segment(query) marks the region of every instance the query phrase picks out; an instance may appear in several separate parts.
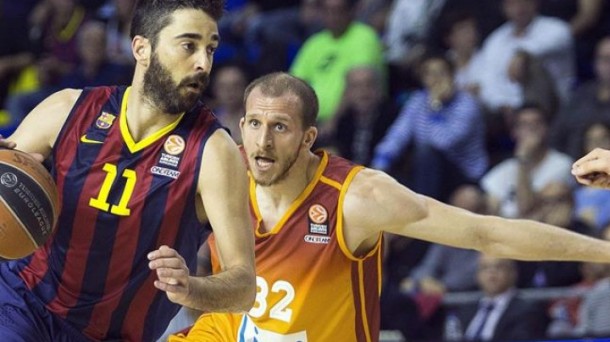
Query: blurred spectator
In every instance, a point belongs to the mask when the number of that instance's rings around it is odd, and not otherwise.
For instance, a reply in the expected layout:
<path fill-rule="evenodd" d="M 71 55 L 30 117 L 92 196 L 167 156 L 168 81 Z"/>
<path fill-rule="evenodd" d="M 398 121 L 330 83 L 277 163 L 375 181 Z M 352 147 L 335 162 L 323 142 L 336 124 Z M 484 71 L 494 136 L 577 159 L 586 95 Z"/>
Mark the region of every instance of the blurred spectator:
<path fill-rule="evenodd" d="M 504 161 L 492 168 L 481 180 L 481 185 L 490 198 L 499 215 L 510 218 L 525 217 L 536 214 L 541 208 L 539 198 L 541 190 L 550 183 L 575 184 L 571 174 L 572 159 L 566 155 L 551 149 L 547 141 L 548 131 L 548 116 L 539 106 L 526 104 L 516 112 L 514 126 L 512 132 L 516 144 L 512 158 Z"/>
<path fill-rule="evenodd" d="M 477 288 L 475 277 L 477 261 L 479 256 L 478 251 L 462 249 L 434 243 L 428 250 L 422 262 L 411 272 L 410 276 L 402 281 L 402 290 L 408 292 L 419 292 L 429 295 L 441 295 L 446 292 L 469 291 Z M 486 214 L 486 199 L 481 189 L 474 185 L 462 185 L 453 193 L 449 202 L 450 204 L 467 210 L 474 213 Z"/>
<path fill-rule="evenodd" d="M 551 76 L 536 57 L 523 50 L 517 50 L 509 65 L 508 76 L 511 81 L 521 86 L 523 103 L 537 104 L 547 113 L 552 116 L 548 119 L 552 122 L 554 115 L 558 111 L 559 101 L 555 90 L 555 86 Z"/>
<path fill-rule="evenodd" d="M 131 20 L 136 0 L 109 0 L 98 12 L 99 19 L 106 22 L 107 44 L 107 56 L 112 63 L 133 65 L 135 61 L 132 55 L 130 29 Z"/>
<path fill-rule="evenodd" d="M 579 158 L 582 156 L 583 136 L 584 129 L 594 122 L 599 121 L 606 121 L 610 120 L 610 35 L 599 41 L 597 46 L 594 64 L 595 66 L 595 80 L 589 82 L 579 87 L 565 108 L 559 114 L 552 128 L 552 143 L 554 147 L 563 152 L 569 154 L 574 158 Z"/>
<path fill-rule="evenodd" d="M 610 336 L 610 315 L 607 313 L 610 312 L 610 266 L 604 263 L 603 268 L 604 277 L 596 282 L 590 290 L 586 292 L 579 307 L 578 316 L 578 324 L 576 330 L 576 336 L 597 337 L 606 337 Z M 610 240 L 610 229 L 605 229 L 600 233 L 601 239 Z"/>
<path fill-rule="evenodd" d="M 355 162 L 364 165 L 370 165 L 374 148 L 384 136 L 387 130 L 397 116 L 397 109 L 384 93 L 384 79 L 379 70 L 371 66 L 361 66 L 350 69 L 346 76 L 346 87 L 342 102 L 337 113 L 332 119 L 337 121 L 336 127 L 330 133 L 330 142 L 337 150 L 338 154 Z"/>
<path fill-rule="evenodd" d="M 341 101 L 345 86 L 345 75 L 354 66 L 372 65 L 383 71 L 382 45 L 374 30 L 370 27 L 354 20 L 356 0 L 322 0 L 322 7 L 325 29 L 309 38 L 298 52 L 290 71 L 293 75 L 301 78 L 308 82 L 314 89 L 319 97 L 320 107 L 318 118 L 322 130 L 329 124 Z"/>
<path fill-rule="evenodd" d="M 259 6 L 258 14 L 252 17 L 248 22 L 244 36 L 244 42 L 251 64 L 256 72 L 256 76 L 275 71 L 286 70 L 291 64 L 298 50 L 306 39 L 321 29 L 319 7 L 316 0 L 303 0 L 299 1 L 276 1 L 273 7 L 274 1 L 254 1 Z"/>
<path fill-rule="evenodd" d="M 392 0 L 360 0 L 358 4 L 357 13 L 357 19 L 369 25 L 377 32 L 379 36 L 384 36 L 387 23 L 392 4 Z"/>
<path fill-rule="evenodd" d="M 517 108 L 523 103 L 522 89 L 518 84 L 511 81 L 507 72 L 516 51 L 523 50 L 538 58 L 547 69 L 553 78 L 556 88 L 562 99 L 567 99 L 574 81 L 574 68 L 572 38 L 569 25 L 559 19 L 542 16 L 538 15 L 537 0 L 503 0 L 503 11 L 509 21 L 497 29 L 486 39 L 482 50 L 483 58 L 483 64 L 481 68 L 481 98 L 487 107 L 494 112 Z"/>
<path fill-rule="evenodd" d="M 64 88 L 81 88 L 89 86 L 111 85 L 118 84 L 129 84 L 133 71 L 131 66 L 114 64 L 109 62 L 105 54 L 106 36 L 105 25 L 100 22 L 90 21 L 83 25 L 81 29 L 78 33 L 78 53 L 80 58 L 80 62 L 74 70 L 65 75 L 55 84 L 42 86 L 39 90 L 33 92 L 15 95 L 10 97 L 7 102 L 7 108 L 13 118 L 19 121 L 24 117 L 40 102 L 54 92 Z"/>
<path fill-rule="evenodd" d="M 431 37 L 431 44 L 437 43 L 441 43 L 443 32 L 447 28 L 442 24 L 447 22 L 455 13 L 469 13 L 474 17 L 482 41 L 494 30 L 504 23 L 505 18 L 502 12 L 502 1 L 459 0 L 450 0 L 446 1 L 435 23 L 432 28 Z"/>
<path fill-rule="evenodd" d="M 539 0 L 541 14 L 560 18 L 570 24 L 571 31 L 574 38 L 577 65 L 578 77 L 578 81 L 585 81 L 590 79 L 594 76 L 591 64 L 594 54 L 595 46 L 598 40 L 604 36 L 610 34 L 610 5 L 608 1 L 600 0 Z"/>
<path fill-rule="evenodd" d="M 610 336 L 610 315 L 607 314 L 610 310 L 610 276 L 598 281 L 586 294 L 579 308 L 579 323 L 576 329 L 576 335 L 590 337 L 606 337 Z"/>
<path fill-rule="evenodd" d="M 417 68 L 423 56 L 430 52 L 428 41 L 430 32 L 446 0 L 394 0 L 387 18 L 386 27 L 383 37 L 386 49 L 385 55 L 390 70 L 389 75 L 390 93 L 399 100 L 399 104 L 403 104 L 401 99 L 404 95 L 405 90 L 409 91 L 419 86 L 418 82 Z"/>
<path fill-rule="evenodd" d="M 518 297 L 515 288 L 517 281 L 517 266 L 513 260 L 501 259 L 485 255 L 481 255 L 478 262 L 477 281 L 484 297 L 479 300 L 478 304 L 468 305 L 457 312 L 463 331 L 463 339 L 467 341 L 502 341 L 529 340 L 543 337 L 546 327 L 547 319 L 542 307 Z"/>
<path fill-rule="evenodd" d="M 29 30 L 27 18 L 29 14 L 36 4 L 38 0 L 26 0 L 24 1 L 4 1 L 0 2 L 0 40 L 3 44 L 0 44 L 0 107 L 4 104 L 5 97 L 8 93 L 11 83 L 16 80 L 21 70 L 33 62 L 34 56 L 32 52 L 32 47 L 28 35 Z"/>
<path fill-rule="evenodd" d="M 414 65 L 413 62 L 418 60 L 418 56 L 424 52 L 429 30 L 440 12 L 446 0 L 394 0 L 392 9 L 388 18 L 384 41 L 387 47 L 386 53 L 386 57 L 389 63 L 403 65 Z"/>
<path fill-rule="evenodd" d="M 458 185 L 467 182 L 476 182 L 487 169 L 488 161 L 484 145 L 484 136 L 485 130 L 478 102 L 468 93 L 455 88 L 452 65 L 444 56 L 430 56 L 425 58 L 420 69 L 424 89 L 414 93 L 408 101 L 384 138 L 376 148 L 372 166 L 385 171 L 390 170 L 403 154 L 407 153 L 409 161 L 409 173 L 405 179 L 405 175 L 397 175 L 398 179 L 405 181 L 414 191 L 445 201 Z"/>
<path fill-rule="evenodd" d="M 585 235 L 592 235 L 593 231 L 589 226 L 577 218 L 574 214 L 574 205 L 572 189 L 571 185 L 561 182 L 551 182 L 536 194 L 536 209 L 524 217 L 537 221 L 568 229 L 568 230 Z M 519 287 L 533 288 L 558 287 L 569 286 L 581 281 L 578 262 L 537 261 L 519 262 Z"/>
<path fill-rule="evenodd" d="M 243 101 L 243 95 L 246 87 L 249 81 L 244 70 L 236 65 L 226 65 L 214 70 L 211 88 L 214 97 L 213 104 L 213 111 L 223 125 L 228 128 L 234 141 L 239 144 L 241 143 L 241 133 L 239 123 L 245 112 Z"/>
<path fill-rule="evenodd" d="M 306 38 L 320 29 L 318 22 L 318 8 L 316 0 L 251 0 L 247 1 L 233 1 L 232 8 L 219 22 L 220 33 L 223 38 L 223 43 L 220 47 L 217 61 L 221 63 L 230 62 L 252 66 L 256 76 L 279 70 L 286 70 L 290 64 L 298 48 Z"/>
<path fill-rule="evenodd" d="M 582 280 L 571 287 L 573 291 L 570 296 L 558 299 L 549 307 L 549 316 L 551 320 L 547 330 L 547 338 L 563 338 L 572 337 L 578 334 L 576 328 L 579 323 L 578 315 L 582 301 L 582 297 L 600 280 L 608 276 L 609 268 L 607 264 L 593 263 L 582 263 L 579 268 Z"/>
<path fill-rule="evenodd" d="M 75 0 L 46 0 L 39 3 L 32 15 L 32 23 L 30 31 L 30 37 L 37 41 L 39 57 L 36 61 L 39 81 L 41 86 L 55 86 L 61 78 L 74 70 L 79 61 L 79 55 L 77 45 L 77 36 L 81 27 L 86 21 L 88 16 L 84 8 Z"/>
<path fill-rule="evenodd" d="M 457 12 L 448 15 L 445 21 L 446 27 L 443 36 L 444 42 L 447 48 L 447 55 L 456 67 L 455 78 L 456 85 L 463 90 L 467 90 L 477 97 L 480 90 L 480 78 L 479 80 L 481 61 L 481 56 L 479 50 L 480 37 L 477 24 L 476 19 L 473 15 L 467 12 Z"/>
<path fill-rule="evenodd" d="M 610 190 L 584 186 L 578 186 L 574 193 L 575 203 L 575 209 L 577 217 L 588 224 L 599 232 L 607 228 L 610 224 Z M 607 122 L 596 122 L 588 127 L 584 133 L 584 148 L 582 154 L 583 156 L 596 148 L 610 149 L 610 124 Z"/>

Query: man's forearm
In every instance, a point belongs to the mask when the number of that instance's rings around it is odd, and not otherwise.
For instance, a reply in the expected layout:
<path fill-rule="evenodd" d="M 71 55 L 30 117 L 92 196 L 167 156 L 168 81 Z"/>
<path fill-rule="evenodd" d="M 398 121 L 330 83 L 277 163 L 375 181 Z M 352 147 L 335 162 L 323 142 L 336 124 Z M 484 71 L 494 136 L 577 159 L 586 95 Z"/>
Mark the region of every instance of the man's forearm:
<path fill-rule="evenodd" d="M 256 292 L 255 276 L 247 268 L 243 267 L 235 267 L 214 275 L 204 277 L 190 276 L 190 292 L 185 303 L 179 303 L 185 306 L 207 312 L 241 312 L 250 310 L 253 304 Z"/>

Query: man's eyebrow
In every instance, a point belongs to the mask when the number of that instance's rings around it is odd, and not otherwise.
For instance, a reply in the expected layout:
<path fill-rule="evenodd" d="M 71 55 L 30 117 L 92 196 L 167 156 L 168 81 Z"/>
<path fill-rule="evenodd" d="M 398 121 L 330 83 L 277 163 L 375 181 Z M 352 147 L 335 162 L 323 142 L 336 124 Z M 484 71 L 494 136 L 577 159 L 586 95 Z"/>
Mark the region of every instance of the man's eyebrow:
<path fill-rule="evenodd" d="M 175 39 L 180 39 L 184 38 L 196 40 L 200 40 L 204 38 L 203 37 L 202 35 L 198 33 L 185 33 L 175 36 Z M 219 42 L 220 38 L 219 34 L 215 33 L 211 35 L 211 40 L 215 42 Z"/>

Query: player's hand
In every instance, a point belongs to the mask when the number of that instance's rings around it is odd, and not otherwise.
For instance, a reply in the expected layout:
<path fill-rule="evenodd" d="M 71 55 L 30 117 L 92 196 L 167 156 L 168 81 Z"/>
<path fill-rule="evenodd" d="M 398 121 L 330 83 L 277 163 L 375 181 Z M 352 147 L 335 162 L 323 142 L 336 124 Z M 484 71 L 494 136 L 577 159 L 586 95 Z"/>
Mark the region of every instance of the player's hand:
<path fill-rule="evenodd" d="M 15 149 L 17 146 L 15 142 L 7 140 L 1 135 L 0 136 L 0 148 Z M 39 153 L 29 153 L 34 159 L 42 163 L 44 159 L 43 155 Z"/>
<path fill-rule="evenodd" d="M 169 300 L 175 303 L 183 304 L 188 296 L 190 289 L 189 276 L 190 272 L 182 256 L 175 250 L 166 246 L 161 246 L 160 248 L 148 254 L 149 266 L 151 270 L 156 271 L 157 279 L 153 284 L 156 288 L 165 292 Z"/>
<path fill-rule="evenodd" d="M 16 147 L 16 143 L 5 139 L 1 134 L 0 137 L 0 148 L 15 149 Z"/>
<path fill-rule="evenodd" d="M 610 189 L 610 151 L 603 149 L 597 148 L 574 163 L 572 167 L 572 173 L 578 182 L 585 185 L 590 186 Z"/>

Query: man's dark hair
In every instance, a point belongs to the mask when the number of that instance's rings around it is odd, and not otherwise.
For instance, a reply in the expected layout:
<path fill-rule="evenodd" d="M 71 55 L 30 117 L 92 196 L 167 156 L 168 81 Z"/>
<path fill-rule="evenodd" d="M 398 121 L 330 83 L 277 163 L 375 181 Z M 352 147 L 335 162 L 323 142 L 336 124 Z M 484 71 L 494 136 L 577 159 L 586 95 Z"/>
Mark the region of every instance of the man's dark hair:
<path fill-rule="evenodd" d="M 152 46 L 155 47 L 158 40 L 158 36 L 160 31 L 171 23 L 171 16 L 176 10 L 183 9 L 197 9 L 203 11 L 216 21 L 222 17 L 224 9 L 224 0 L 138 0 L 135 6 L 134 14 L 132 20 L 130 34 L 132 39 L 137 35 L 143 36 L 150 40 Z"/>
<path fill-rule="evenodd" d="M 551 121 L 551 117 L 549 113 L 539 104 L 535 102 L 527 102 L 518 107 L 515 111 L 515 117 L 519 116 L 522 112 L 527 111 L 534 111 L 540 113 L 545 123 L 545 124 L 550 125 Z"/>
<path fill-rule="evenodd" d="M 256 88 L 260 89 L 261 93 L 266 96 L 273 97 L 279 97 L 288 94 L 296 96 L 301 103 L 303 128 L 305 129 L 311 126 L 315 126 L 319 107 L 318 99 L 314 90 L 311 86 L 304 81 L 287 73 L 281 72 L 275 72 L 260 77 L 251 82 L 245 90 L 244 99 L 244 106 L 250 94 Z"/>
<path fill-rule="evenodd" d="M 420 60 L 418 64 L 418 71 L 421 79 L 423 75 L 423 69 L 426 63 L 433 60 L 439 60 L 443 62 L 447 67 L 452 76 L 455 74 L 456 67 L 454 62 L 445 55 L 445 54 L 435 50 L 431 50 L 424 53 Z"/>

